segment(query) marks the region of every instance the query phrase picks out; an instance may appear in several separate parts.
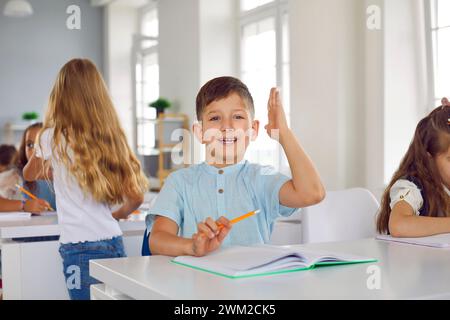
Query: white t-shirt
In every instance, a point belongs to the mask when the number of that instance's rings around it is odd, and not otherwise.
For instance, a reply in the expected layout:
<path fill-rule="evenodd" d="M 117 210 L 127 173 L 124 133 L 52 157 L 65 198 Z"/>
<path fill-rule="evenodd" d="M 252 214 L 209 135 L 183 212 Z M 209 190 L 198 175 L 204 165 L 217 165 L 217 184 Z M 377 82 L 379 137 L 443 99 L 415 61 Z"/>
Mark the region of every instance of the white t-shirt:
<path fill-rule="evenodd" d="M 390 197 L 391 201 L 390 206 L 392 210 L 396 204 L 401 201 L 407 202 L 413 209 L 416 215 L 420 215 L 420 211 L 424 205 L 424 201 L 422 196 L 421 191 L 417 185 L 410 181 L 405 179 L 400 179 L 393 185 L 390 191 Z M 450 190 L 444 186 L 443 187 L 448 196 L 450 197 Z"/>
<path fill-rule="evenodd" d="M 60 225 L 60 242 L 64 244 L 70 243 L 93 242 L 110 239 L 122 235 L 118 222 L 113 218 L 111 208 L 106 204 L 100 203 L 95 200 L 89 195 L 85 195 L 83 191 L 74 177 L 52 151 L 53 141 L 53 129 L 48 129 L 43 132 L 41 136 L 40 141 L 36 146 L 36 157 L 51 161 L 53 172 L 54 186 L 59 225 Z M 72 150 L 68 149 L 69 157 Z"/>

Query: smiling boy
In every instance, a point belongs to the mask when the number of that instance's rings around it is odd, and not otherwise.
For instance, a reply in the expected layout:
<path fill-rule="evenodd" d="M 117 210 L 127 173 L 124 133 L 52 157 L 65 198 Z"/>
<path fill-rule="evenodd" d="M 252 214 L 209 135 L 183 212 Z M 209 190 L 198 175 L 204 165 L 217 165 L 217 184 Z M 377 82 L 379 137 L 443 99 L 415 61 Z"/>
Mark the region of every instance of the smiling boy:
<path fill-rule="evenodd" d="M 318 173 L 311 161 L 288 126 L 278 90 L 274 88 L 271 91 L 268 104 L 269 123 L 265 128 L 270 137 L 279 141 L 285 152 L 291 169 L 292 179 L 277 172 L 272 168 L 250 163 L 244 160 L 245 153 L 250 143 L 257 138 L 259 131 L 259 121 L 255 119 L 255 112 L 253 99 L 246 85 L 236 78 L 228 77 L 220 77 L 210 81 L 203 86 L 198 94 L 196 104 L 198 123 L 194 125 L 193 132 L 206 148 L 206 162 L 189 168 L 180 170 L 169 176 L 146 220 L 150 233 L 149 243 L 152 254 L 159 255 L 178 256 L 183 255 L 204 256 L 223 246 L 240 245 L 254 245 L 268 243 L 277 217 L 289 217 L 298 209 L 316 204 L 324 199 L 325 191 Z M 260 210 L 259 214 L 232 226 L 230 220 L 253 210 Z"/>

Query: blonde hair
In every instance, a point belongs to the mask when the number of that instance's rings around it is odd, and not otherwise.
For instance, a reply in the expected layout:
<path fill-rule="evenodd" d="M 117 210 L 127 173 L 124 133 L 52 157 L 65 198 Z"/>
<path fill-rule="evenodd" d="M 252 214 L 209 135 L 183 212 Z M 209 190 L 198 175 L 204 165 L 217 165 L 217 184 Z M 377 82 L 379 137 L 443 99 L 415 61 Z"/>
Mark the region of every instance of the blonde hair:
<path fill-rule="evenodd" d="M 129 146 L 103 79 L 96 67 L 91 61 L 84 59 L 75 59 L 68 62 L 60 71 L 50 96 L 48 108 L 42 132 L 50 128 L 54 130 L 53 139 L 53 152 L 75 178 L 84 192 L 91 195 L 96 201 L 112 205 L 122 203 L 127 195 L 138 196 L 148 190 L 148 181 L 143 173 L 139 162 Z"/>

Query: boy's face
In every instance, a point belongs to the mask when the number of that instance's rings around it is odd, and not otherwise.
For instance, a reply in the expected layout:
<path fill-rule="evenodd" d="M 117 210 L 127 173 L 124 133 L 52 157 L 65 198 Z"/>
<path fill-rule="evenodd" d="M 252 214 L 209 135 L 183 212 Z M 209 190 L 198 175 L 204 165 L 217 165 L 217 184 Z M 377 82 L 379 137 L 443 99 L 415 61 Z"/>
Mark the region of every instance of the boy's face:
<path fill-rule="evenodd" d="M 438 170 L 443 181 L 447 188 L 450 188 L 450 147 L 446 152 L 437 156 L 436 156 L 435 160 Z"/>
<path fill-rule="evenodd" d="M 237 93 L 232 93 L 226 98 L 213 102 L 207 106 L 203 112 L 201 124 L 193 127 L 197 137 L 202 143 L 206 145 L 208 161 L 213 160 L 216 165 L 231 165 L 239 162 L 244 158 L 245 152 L 251 141 L 253 141 L 257 138 L 259 127 L 259 121 L 253 120 L 244 100 Z"/>

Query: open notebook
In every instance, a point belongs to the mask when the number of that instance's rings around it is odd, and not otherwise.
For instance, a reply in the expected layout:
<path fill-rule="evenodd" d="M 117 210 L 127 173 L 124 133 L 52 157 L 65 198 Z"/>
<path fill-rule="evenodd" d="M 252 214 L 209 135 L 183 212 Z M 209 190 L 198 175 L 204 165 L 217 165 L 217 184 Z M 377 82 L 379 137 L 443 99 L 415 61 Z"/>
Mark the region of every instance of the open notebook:
<path fill-rule="evenodd" d="M 385 235 L 380 235 L 375 238 L 378 240 L 396 242 L 409 244 L 429 247 L 442 248 L 450 248 L 450 234 L 443 234 L 439 235 L 432 236 L 419 238 L 395 238 L 391 236 Z"/>
<path fill-rule="evenodd" d="M 301 248 L 291 247 L 280 247 L 265 245 L 252 247 L 233 247 L 221 250 L 202 258 L 186 256 L 178 257 L 171 261 L 176 264 L 207 272 L 232 279 L 279 274 L 307 270 L 322 266 L 375 262 L 378 260 L 353 255 L 345 254 L 330 253 Z"/>

